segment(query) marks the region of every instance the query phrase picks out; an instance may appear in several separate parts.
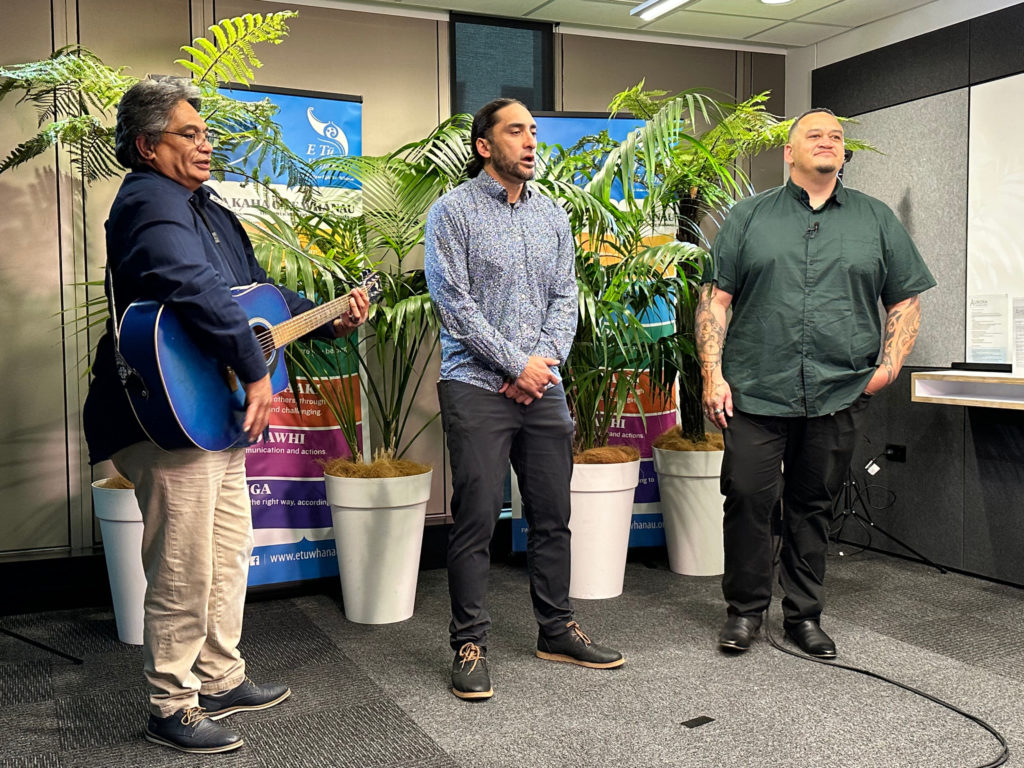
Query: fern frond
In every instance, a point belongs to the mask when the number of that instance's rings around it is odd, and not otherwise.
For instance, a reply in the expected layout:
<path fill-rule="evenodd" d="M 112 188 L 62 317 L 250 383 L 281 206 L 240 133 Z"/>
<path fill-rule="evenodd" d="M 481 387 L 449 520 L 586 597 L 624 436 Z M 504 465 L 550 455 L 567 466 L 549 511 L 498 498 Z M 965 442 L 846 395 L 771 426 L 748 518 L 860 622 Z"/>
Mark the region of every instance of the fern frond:
<path fill-rule="evenodd" d="M 258 13 L 222 20 L 209 28 L 214 40 L 204 37 L 195 38 L 192 45 L 182 46 L 181 50 L 192 58 L 175 61 L 191 72 L 196 82 L 214 86 L 219 82 L 237 82 L 247 85 L 254 81 L 254 70 L 263 67 L 252 46 L 259 43 L 279 44 L 288 33 L 287 20 L 298 15 L 295 11 L 284 11 L 264 15 Z"/>

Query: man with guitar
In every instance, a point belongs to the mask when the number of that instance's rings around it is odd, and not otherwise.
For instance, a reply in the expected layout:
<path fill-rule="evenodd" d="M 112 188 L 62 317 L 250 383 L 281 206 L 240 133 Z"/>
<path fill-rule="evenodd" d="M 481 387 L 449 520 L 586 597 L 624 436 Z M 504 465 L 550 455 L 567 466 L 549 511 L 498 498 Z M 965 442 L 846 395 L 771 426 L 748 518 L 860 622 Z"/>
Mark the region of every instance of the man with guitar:
<path fill-rule="evenodd" d="M 210 178 L 211 135 L 201 115 L 197 88 L 178 80 L 143 80 L 127 92 L 117 110 L 116 157 L 131 172 L 125 177 L 107 219 L 107 292 L 112 318 L 98 345 L 83 420 L 92 464 L 108 459 L 134 484 L 144 522 L 142 557 L 147 579 L 144 627 L 144 659 L 150 710 L 146 739 L 191 753 L 225 752 L 243 745 L 238 732 L 214 722 L 240 711 L 266 709 L 291 695 L 287 686 L 253 683 L 238 652 L 252 539 L 251 514 L 245 472 L 245 443 L 256 441 L 268 426 L 273 393 L 267 356 L 231 286 L 269 283 L 236 216 L 215 202 L 204 183 Z M 223 372 L 223 387 L 240 388 L 236 440 L 224 450 L 204 450 L 183 437 L 180 444 L 154 444 L 132 405 L 157 399 L 164 388 L 189 386 L 189 381 L 160 381 L 140 372 L 119 350 L 119 323 L 128 306 L 150 301 L 171 315 L 200 358 L 213 360 Z M 312 335 L 328 338 L 351 334 L 367 317 L 368 299 L 361 289 L 351 291 L 343 315 L 316 328 Z M 292 315 L 313 309 L 313 303 L 283 288 L 281 293 Z"/>

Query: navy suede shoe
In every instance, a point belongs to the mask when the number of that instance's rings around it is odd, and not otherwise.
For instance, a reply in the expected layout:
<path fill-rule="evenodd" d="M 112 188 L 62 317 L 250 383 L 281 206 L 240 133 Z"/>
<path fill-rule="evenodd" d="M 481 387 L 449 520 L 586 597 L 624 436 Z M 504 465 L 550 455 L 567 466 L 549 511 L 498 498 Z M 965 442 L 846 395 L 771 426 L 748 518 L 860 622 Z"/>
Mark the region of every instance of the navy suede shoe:
<path fill-rule="evenodd" d="M 225 752 L 240 748 L 244 741 L 236 731 L 213 722 L 201 707 L 189 707 L 162 718 L 150 714 L 145 736 L 148 741 L 185 752 L 203 754 Z"/>
<path fill-rule="evenodd" d="M 254 711 L 266 709 L 275 706 L 289 697 L 291 692 L 287 686 L 271 684 L 258 685 L 246 677 L 242 683 L 230 690 L 216 694 L 199 694 L 199 705 L 205 709 L 210 720 L 218 720 L 242 711 Z"/>

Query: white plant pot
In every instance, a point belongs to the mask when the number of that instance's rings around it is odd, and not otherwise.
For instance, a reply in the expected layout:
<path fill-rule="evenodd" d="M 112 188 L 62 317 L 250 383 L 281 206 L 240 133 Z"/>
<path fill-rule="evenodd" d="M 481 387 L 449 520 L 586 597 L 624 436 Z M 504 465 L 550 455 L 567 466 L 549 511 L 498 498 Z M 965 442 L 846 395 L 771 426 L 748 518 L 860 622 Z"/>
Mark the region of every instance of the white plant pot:
<path fill-rule="evenodd" d="M 144 602 L 147 583 L 142 563 L 141 552 L 143 532 L 143 520 L 133 489 L 102 487 L 103 479 L 92 483 L 93 510 L 100 526 L 118 636 L 119 640 L 127 644 L 141 645 L 143 641 Z"/>
<path fill-rule="evenodd" d="M 331 507 L 345 614 L 350 621 L 366 624 L 383 624 L 403 621 L 413 615 L 427 503 L 430 495 L 432 471 L 420 475 L 394 478 L 347 478 L 325 475 L 326 495 Z"/>
<path fill-rule="evenodd" d="M 571 572 L 569 593 L 571 598 L 588 599 L 602 599 L 616 597 L 622 593 L 633 509 L 634 492 L 639 482 L 640 461 L 612 464 L 574 464 L 571 486 Z"/>
<path fill-rule="evenodd" d="M 714 576 L 724 573 L 723 522 L 723 497 L 720 491 L 720 479 L 723 451 L 678 451 L 653 448 L 654 463 L 658 478 L 665 535 L 670 569 L 677 574 L 696 576 Z"/>

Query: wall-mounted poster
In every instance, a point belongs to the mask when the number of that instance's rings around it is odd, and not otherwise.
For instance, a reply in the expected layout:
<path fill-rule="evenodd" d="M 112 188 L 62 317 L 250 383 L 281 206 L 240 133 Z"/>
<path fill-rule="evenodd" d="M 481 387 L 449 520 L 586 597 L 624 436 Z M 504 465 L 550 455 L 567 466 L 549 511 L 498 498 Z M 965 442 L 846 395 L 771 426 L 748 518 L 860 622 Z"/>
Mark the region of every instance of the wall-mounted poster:
<path fill-rule="evenodd" d="M 629 542 L 630 547 L 663 546 L 665 542 L 656 473 L 654 469 L 652 443 L 656 437 L 678 422 L 675 397 L 668 402 L 656 402 L 641 381 L 641 403 L 629 402 L 626 411 L 610 432 L 610 443 L 631 445 L 639 450 L 641 455 L 640 481 L 634 496 L 634 511 Z M 620 142 L 625 140 L 632 131 L 644 124 L 642 120 L 630 117 L 610 117 L 606 115 L 582 113 L 535 113 L 538 129 L 538 142 L 549 145 L 557 144 L 568 149 L 583 137 L 595 135 L 606 129 L 610 138 Z M 664 303 L 640 319 L 655 337 L 671 334 L 675 326 L 674 307 Z M 518 495 L 513 488 L 513 551 L 526 551 L 526 524 L 517 505 Z M 616 179 L 611 192 L 612 199 L 622 199 L 621 183 Z M 655 239 L 675 236 L 673 227 L 666 235 L 656 235 Z M 646 424 L 640 414 L 640 405 L 644 409 Z M 643 189 L 636 189 L 638 198 L 644 194 Z"/>
<path fill-rule="evenodd" d="M 268 439 L 248 448 L 246 464 L 252 507 L 254 542 L 248 582 L 251 586 L 336 576 L 338 568 L 330 508 L 326 501 L 321 460 L 349 454 L 336 421 L 308 381 L 299 378 L 299 403 L 289 389 L 274 398 Z M 279 108 L 275 119 L 290 150 L 307 161 L 329 156 L 359 155 L 361 151 L 361 102 L 359 98 L 281 89 L 230 87 L 222 91 L 240 101 L 268 99 Z M 264 202 L 241 177 L 228 174 L 224 181 L 213 184 L 225 203 L 243 218 Z M 351 179 L 333 180 L 321 178 L 317 196 L 358 212 L 360 191 Z M 352 359 L 341 370 L 326 372 L 320 386 L 349 388 L 352 393 L 359 393 L 358 368 Z M 295 199 L 283 176 L 265 165 L 258 170 L 261 177 L 269 177 L 279 194 Z M 360 396 L 354 398 L 358 408 Z"/>

